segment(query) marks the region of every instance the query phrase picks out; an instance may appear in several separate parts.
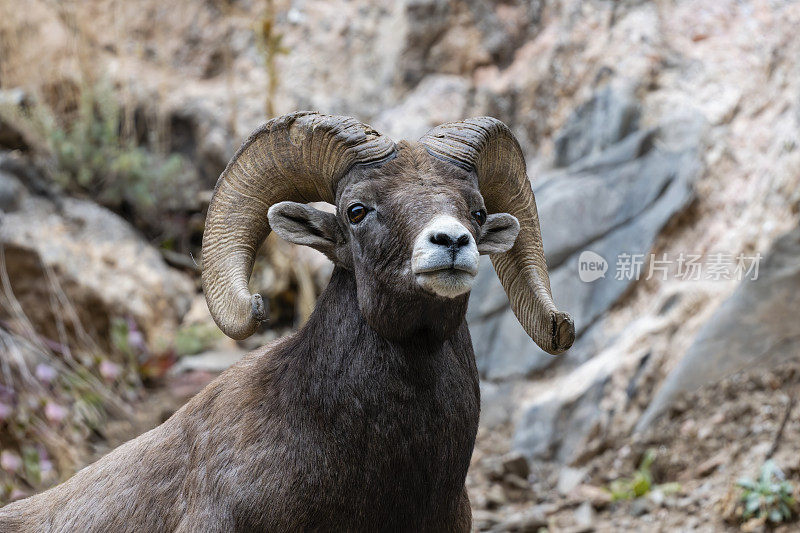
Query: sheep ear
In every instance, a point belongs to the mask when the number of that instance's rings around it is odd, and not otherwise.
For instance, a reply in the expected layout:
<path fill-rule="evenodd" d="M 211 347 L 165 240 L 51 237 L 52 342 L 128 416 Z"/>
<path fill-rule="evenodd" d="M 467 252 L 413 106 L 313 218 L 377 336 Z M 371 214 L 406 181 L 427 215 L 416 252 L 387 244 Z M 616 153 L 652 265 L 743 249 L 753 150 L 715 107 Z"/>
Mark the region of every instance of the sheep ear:
<path fill-rule="evenodd" d="M 519 232 L 520 226 L 517 218 L 509 214 L 503 213 L 489 215 L 481 228 L 481 233 L 477 247 L 480 254 L 493 254 L 505 252 L 512 248 Z"/>
<path fill-rule="evenodd" d="M 311 247 L 323 253 L 336 262 L 336 247 L 344 241 L 344 237 L 334 214 L 318 210 L 308 205 L 289 201 L 284 201 L 271 206 L 268 212 L 268 219 L 272 230 L 286 241 Z"/>

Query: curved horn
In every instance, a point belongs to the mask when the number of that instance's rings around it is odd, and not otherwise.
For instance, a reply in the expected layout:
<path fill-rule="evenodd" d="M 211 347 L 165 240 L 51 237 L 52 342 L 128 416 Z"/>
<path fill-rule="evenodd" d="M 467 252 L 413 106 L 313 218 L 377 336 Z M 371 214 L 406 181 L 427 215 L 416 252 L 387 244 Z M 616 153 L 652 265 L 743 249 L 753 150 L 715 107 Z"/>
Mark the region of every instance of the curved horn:
<path fill-rule="evenodd" d="M 287 200 L 305 202 L 321 201 L 334 202 L 337 183 L 355 164 L 375 162 L 390 156 L 395 150 L 394 142 L 353 118 L 306 112 L 299 112 L 270 120 L 251 134 L 231 160 L 219 178 L 209 207 L 203 239 L 202 253 L 203 261 L 202 282 L 209 310 L 216 323 L 225 334 L 236 339 L 247 338 L 267 316 L 259 294 L 250 295 L 248 284 L 257 250 L 270 231 L 266 213 L 272 204 Z"/>
<path fill-rule="evenodd" d="M 514 245 L 509 251 L 491 256 L 497 274 L 509 298 L 512 310 L 527 333 L 542 349 L 552 354 L 558 354 L 568 349 L 574 341 L 574 323 L 568 314 L 557 310 L 552 298 L 547 268 L 543 252 L 538 216 L 534 195 L 526 173 L 525 161 L 520 146 L 507 126 L 499 120 L 489 117 L 480 117 L 471 119 L 443 124 L 429 131 L 420 141 L 431 155 L 476 172 L 481 192 L 489 212 L 507 212 L 518 218 L 520 225 L 520 232 Z"/>

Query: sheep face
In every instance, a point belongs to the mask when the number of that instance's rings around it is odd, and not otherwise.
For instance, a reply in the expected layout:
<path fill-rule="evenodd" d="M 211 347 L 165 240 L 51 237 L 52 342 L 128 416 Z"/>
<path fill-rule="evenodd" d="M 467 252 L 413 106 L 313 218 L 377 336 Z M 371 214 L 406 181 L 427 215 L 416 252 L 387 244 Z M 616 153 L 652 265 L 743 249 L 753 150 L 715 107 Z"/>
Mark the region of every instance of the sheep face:
<path fill-rule="evenodd" d="M 288 240 L 316 248 L 329 256 L 351 285 L 347 289 L 367 320 L 384 312 L 386 323 L 429 325 L 450 321 L 440 319 L 444 309 L 463 320 L 468 292 L 474 280 L 476 252 L 490 254 L 498 277 L 509 297 L 510 306 L 525 330 L 542 349 L 554 355 L 567 350 L 574 340 L 574 324 L 569 314 L 559 311 L 552 299 L 535 200 L 520 146 L 507 126 L 493 117 L 477 117 L 432 127 L 417 143 L 396 142 L 354 118 L 299 111 L 270 120 L 250 134 L 220 176 L 208 212 L 203 239 L 203 286 L 211 315 L 222 331 L 236 340 L 250 336 L 268 316 L 260 294 L 251 292 L 248 285 L 256 252 L 271 229 Z M 320 213 L 306 205 L 284 201 L 303 202 L 325 201 L 337 206 L 338 215 Z M 497 214 L 487 216 L 484 205 Z"/>
<path fill-rule="evenodd" d="M 379 166 L 355 168 L 339 184 L 336 202 L 337 214 L 323 212 L 303 204 L 283 201 L 269 209 L 269 220 L 273 230 L 288 241 L 311 246 L 323 252 L 338 265 L 354 272 L 360 309 L 367 319 L 396 324 L 385 318 L 402 313 L 407 317 L 400 322 L 408 324 L 408 313 L 423 313 L 427 309 L 441 309 L 449 303 L 464 303 L 477 273 L 479 253 L 502 253 L 512 247 L 520 227 L 515 217 L 508 214 L 487 214 L 474 174 L 430 156 L 422 146 L 399 143 L 396 158 Z"/>

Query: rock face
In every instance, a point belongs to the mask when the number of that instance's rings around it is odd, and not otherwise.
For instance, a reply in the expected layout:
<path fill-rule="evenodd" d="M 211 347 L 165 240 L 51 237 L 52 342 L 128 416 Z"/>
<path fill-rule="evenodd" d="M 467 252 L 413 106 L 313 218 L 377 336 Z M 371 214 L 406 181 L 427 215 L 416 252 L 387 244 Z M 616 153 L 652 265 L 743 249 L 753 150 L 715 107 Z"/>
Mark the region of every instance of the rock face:
<path fill-rule="evenodd" d="M 636 129 L 637 105 L 630 92 L 606 87 L 577 109 L 557 138 L 557 162 L 571 165 L 566 169 L 545 174 L 535 189 L 545 251 L 550 271 L 551 286 L 557 305 L 573 315 L 579 336 L 611 307 L 638 276 L 615 267 L 628 256 L 643 258 L 668 220 L 686 206 L 692 198 L 694 184 L 702 167 L 700 158 L 703 120 L 686 119 L 648 129 Z M 501 287 L 490 268 L 483 268 L 472 295 L 469 319 L 476 339 L 476 353 L 481 374 L 488 379 L 502 379 L 528 375 L 551 365 L 558 360 L 535 347 L 514 318 Z M 584 249 L 597 253 L 607 266 L 606 276 L 590 281 L 582 281 L 579 269 L 579 256 Z M 642 280 L 646 275 L 645 265 L 640 266 Z"/>
<path fill-rule="evenodd" d="M 800 227 L 777 239 L 760 266 L 757 279 L 746 279 L 731 297 L 726 300 L 701 330 L 693 343 L 676 367 L 667 377 L 637 424 L 636 429 L 643 430 L 676 399 L 705 385 L 710 384 L 738 371 L 754 366 L 769 368 L 796 357 L 800 346 L 800 322 L 797 318 L 800 313 Z"/>
<path fill-rule="evenodd" d="M 64 324 L 68 337 L 81 334 L 70 314 L 74 313 L 80 326 L 97 338 L 108 339 L 110 322 L 113 318 L 131 318 L 142 331 L 151 347 L 168 332 L 173 332 L 188 307 L 195 290 L 194 283 L 185 275 L 168 267 L 159 253 L 140 237 L 128 223 L 109 211 L 89 201 L 65 198 L 56 203 L 46 198 L 31 194 L 13 175 L 0 173 L 0 188 L 3 208 L 0 235 L 4 264 L 14 296 L 39 333 L 53 340 L 61 340 L 58 324 Z M 19 319 L 5 301 L 2 307 L 3 318 L 9 320 Z"/>
<path fill-rule="evenodd" d="M 637 367 L 645 354 L 623 359 L 613 350 L 607 350 L 586 362 L 571 372 L 560 377 L 548 384 L 547 389 L 523 407 L 513 439 L 513 448 L 532 459 L 555 460 L 564 463 L 571 463 L 577 460 L 590 448 L 592 439 L 598 436 L 606 424 L 607 413 L 602 409 L 601 402 L 615 386 L 614 375 L 627 372 L 631 367 Z"/>
<path fill-rule="evenodd" d="M 555 157 L 554 166 L 559 167 L 566 167 L 590 155 L 598 153 L 621 140 L 637 129 L 640 113 L 638 104 L 629 92 L 615 91 L 609 85 L 594 94 L 591 99 L 578 107 L 569 121 L 555 139 Z"/>
<path fill-rule="evenodd" d="M 466 110 L 467 100 L 470 90 L 468 82 L 461 77 L 452 75 L 432 75 L 425 78 L 406 98 L 402 103 L 383 112 L 373 121 L 373 125 L 379 130 L 395 139 L 418 139 L 434 126 L 445 122 L 462 119 Z"/>

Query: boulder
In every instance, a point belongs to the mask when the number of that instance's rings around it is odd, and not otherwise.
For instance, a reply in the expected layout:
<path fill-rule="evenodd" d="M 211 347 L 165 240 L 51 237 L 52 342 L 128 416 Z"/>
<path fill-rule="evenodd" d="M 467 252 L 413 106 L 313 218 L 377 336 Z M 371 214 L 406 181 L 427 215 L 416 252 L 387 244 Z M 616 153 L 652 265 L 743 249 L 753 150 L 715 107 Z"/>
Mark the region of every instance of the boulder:
<path fill-rule="evenodd" d="M 732 296 L 728 298 L 705 324 L 684 356 L 664 381 L 636 425 L 636 431 L 644 430 L 679 397 L 704 385 L 718 381 L 754 364 L 765 369 L 797 357 L 800 346 L 800 321 L 796 318 L 800 310 L 800 227 L 777 239 L 760 264 L 757 279 L 746 278 Z"/>
<path fill-rule="evenodd" d="M 101 343 L 108 342 L 112 318 L 132 319 L 142 332 L 148 345 L 152 347 L 169 338 L 189 306 L 197 287 L 188 276 L 167 266 L 158 251 L 150 245 L 125 221 L 113 213 L 89 201 L 66 197 L 57 203 L 31 193 L 14 177 L 6 174 L 0 177 L 0 189 L 13 191 L 13 209 L 5 202 L 0 234 L 3 265 L 10 281 L 10 289 L 39 334 L 53 340 L 60 340 L 59 323 L 64 324 L 70 339 L 79 334 L 81 328 Z M 19 319 L 5 301 L 0 311 L 8 321 Z"/>

